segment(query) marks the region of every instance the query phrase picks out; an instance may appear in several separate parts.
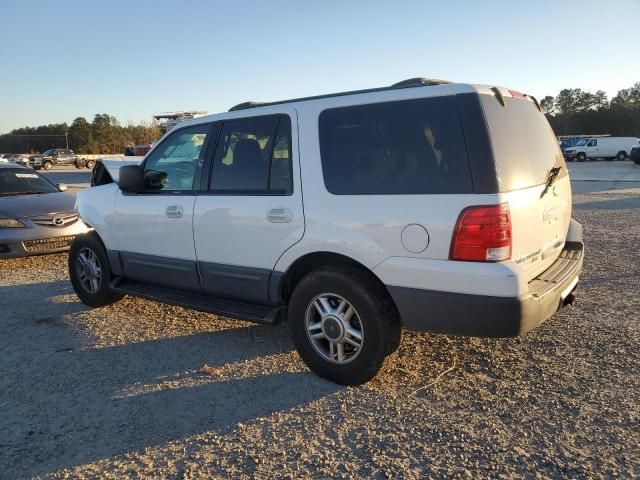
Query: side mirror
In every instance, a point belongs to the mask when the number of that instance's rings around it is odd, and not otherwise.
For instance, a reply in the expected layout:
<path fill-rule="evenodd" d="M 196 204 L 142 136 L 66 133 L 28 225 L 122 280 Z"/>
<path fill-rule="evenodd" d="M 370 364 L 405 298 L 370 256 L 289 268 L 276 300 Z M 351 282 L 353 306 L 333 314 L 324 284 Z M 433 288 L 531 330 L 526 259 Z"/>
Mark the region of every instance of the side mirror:
<path fill-rule="evenodd" d="M 65 183 L 60 183 L 58 184 L 57 185 L 58 189 L 63 192 L 67 191 L 68 187 Z"/>
<path fill-rule="evenodd" d="M 163 188 L 165 184 L 167 177 L 167 173 L 163 171 L 149 170 L 144 173 L 144 185 L 146 189 L 155 190 L 159 190 Z"/>
<path fill-rule="evenodd" d="M 138 165 L 127 165 L 121 167 L 118 172 L 118 185 L 121 190 L 127 192 L 135 192 L 141 190 L 145 186 L 143 169 Z"/>

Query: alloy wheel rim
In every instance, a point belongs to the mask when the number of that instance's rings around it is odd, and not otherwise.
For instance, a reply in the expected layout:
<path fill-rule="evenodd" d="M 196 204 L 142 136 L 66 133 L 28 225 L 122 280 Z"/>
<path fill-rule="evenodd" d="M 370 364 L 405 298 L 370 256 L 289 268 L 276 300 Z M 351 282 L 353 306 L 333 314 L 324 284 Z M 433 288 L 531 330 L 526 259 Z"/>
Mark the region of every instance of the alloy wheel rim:
<path fill-rule="evenodd" d="M 84 290 L 91 294 L 96 294 L 100 287 L 102 278 L 102 270 L 97 255 L 89 247 L 83 247 L 78 253 L 76 260 L 76 271 L 78 279 Z"/>
<path fill-rule="evenodd" d="M 313 298 L 307 308 L 305 315 L 305 328 L 309 341 L 314 349 L 323 359 L 336 364 L 346 364 L 355 360 L 359 355 L 364 344 L 364 331 L 360 317 L 354 307 L 345 299 L 339 295 L 332 293 L 323 293 Z"/>

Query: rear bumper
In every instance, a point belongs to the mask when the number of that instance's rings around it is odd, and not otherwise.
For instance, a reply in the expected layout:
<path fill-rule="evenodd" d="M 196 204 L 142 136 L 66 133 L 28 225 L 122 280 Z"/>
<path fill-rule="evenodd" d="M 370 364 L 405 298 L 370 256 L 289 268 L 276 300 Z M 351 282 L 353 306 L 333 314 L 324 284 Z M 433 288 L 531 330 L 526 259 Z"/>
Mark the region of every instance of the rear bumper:
<path fill-rule="evenodd" d="M 529 283 L 529 291 L 523 297 L 500 297 L 415 289 L 391 286 L 387 287 L 397 306 L 404 326 L 410 329 L 457 335 L 485 337 L 509 337 L 521 335 L 534 328 L 547 319 L 563 306 L 575 288 L 582 270 L 584 247 L 582 242 L 567 242 L 561 254 L 551 267 Z"/>

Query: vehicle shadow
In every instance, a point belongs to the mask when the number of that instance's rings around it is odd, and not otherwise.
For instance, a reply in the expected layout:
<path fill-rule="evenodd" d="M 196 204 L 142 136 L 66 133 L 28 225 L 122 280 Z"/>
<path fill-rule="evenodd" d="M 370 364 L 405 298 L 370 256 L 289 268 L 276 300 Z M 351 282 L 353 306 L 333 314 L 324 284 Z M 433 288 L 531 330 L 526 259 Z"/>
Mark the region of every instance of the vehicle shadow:
<path fill-rule="evenodd" d="M 339 391 L 340 387 L 319 378 L 302 368 L 264 374 L 265 369 L 246 369 L 253 361 L 269 365 L 272 356 L 293 355 L 285 327 L 248 326 L 240 322 L 238 327 L 175 337 L 149 340 L 101 348 L 91 345 L 91 338 L 83 330 L 82 316 L 88 313 L 83 305 L 69 298 L 66 281 L 39 284 L 0 287 L 0 305 L 11 296 L 20 295 L 30 299 L 30 305 L 8 308 L 0 321 L 0 462 L 5 474 L 15 477 L 41 475 L 208 431 L 224 431 L 250 419 L 288 410 Z M 221 370 L 221 375 L 201 373 L 205 363 L 212 371 Z M 32 315 L 32 311 L 44 308 L 46 315 Z M 44 291 L 54 291 L 54 295 L 43 295 Z"/>

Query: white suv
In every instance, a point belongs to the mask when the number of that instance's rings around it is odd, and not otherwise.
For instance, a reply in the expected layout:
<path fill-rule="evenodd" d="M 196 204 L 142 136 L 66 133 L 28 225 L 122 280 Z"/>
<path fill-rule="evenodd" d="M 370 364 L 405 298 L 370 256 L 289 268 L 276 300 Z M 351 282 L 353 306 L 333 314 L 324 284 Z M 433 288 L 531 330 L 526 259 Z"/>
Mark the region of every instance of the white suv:
<path fill-rule="evenodd" d="M 401 327 L 449 334 L 479 336 L 516 336 L 529 331 L 572 300 L 583 260 L 582 228 L 571 217 L 572 200 L 568 173 L 556 139 L 535 99 L 509 89 L 415 79 L 389 87 L 262 104 L 244 103 L 224 113 L 186 121 L 165 135 L 139 165 L 122 166 L 99 186 L 79 192 L 76 209 L 92 231 L 73 240 L 68 266 L 74 289 L 83 302 L 96 308 L 130 295 L 265 324 L 287 318 L 297 350 L 313 372 L 340 384 L 358 385 L 371 379 L 399 344 Z"/>

